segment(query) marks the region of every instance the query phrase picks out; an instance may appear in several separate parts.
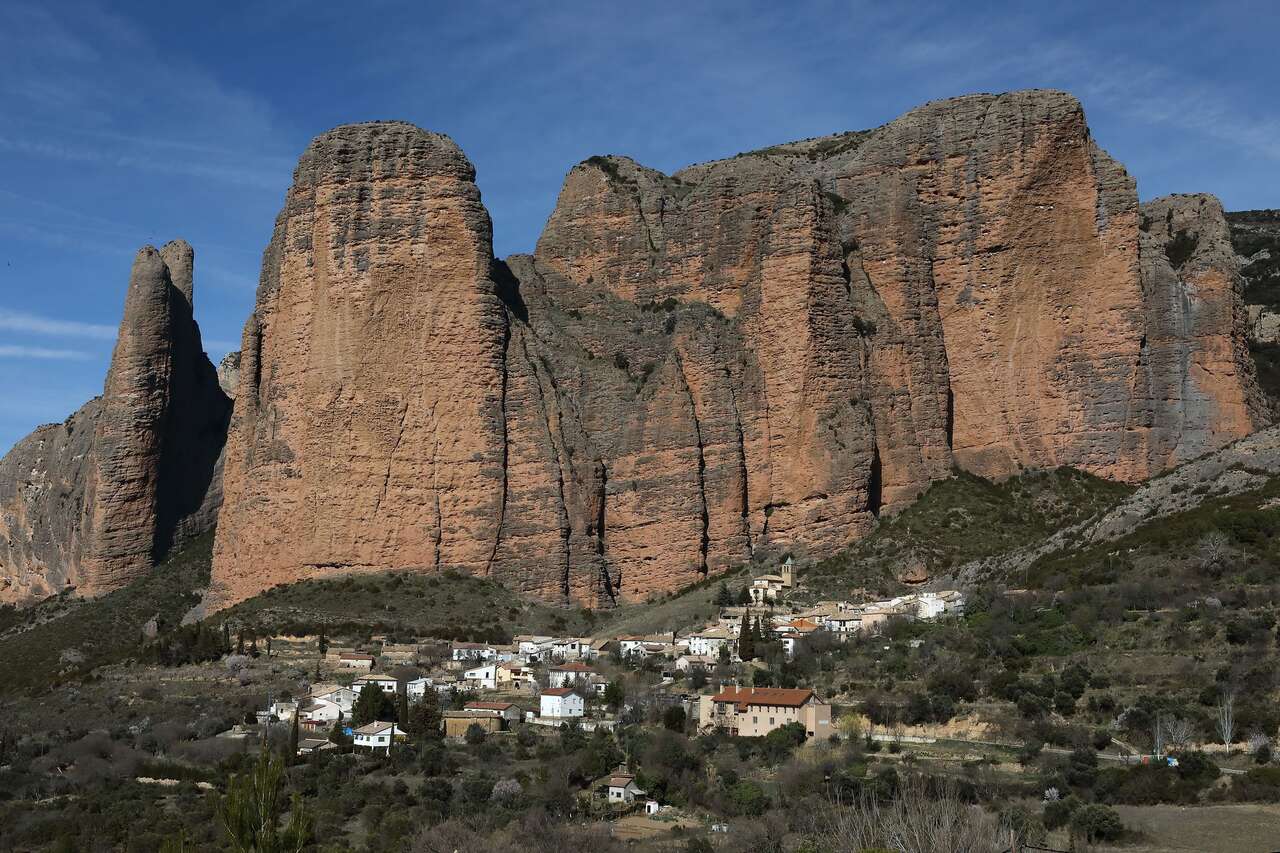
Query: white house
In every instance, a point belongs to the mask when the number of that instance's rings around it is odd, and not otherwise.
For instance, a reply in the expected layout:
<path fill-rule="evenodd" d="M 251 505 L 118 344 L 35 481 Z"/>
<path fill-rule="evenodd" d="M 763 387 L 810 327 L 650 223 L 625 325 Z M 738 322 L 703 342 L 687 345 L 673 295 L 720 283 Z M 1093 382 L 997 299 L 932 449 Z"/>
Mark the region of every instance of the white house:
<path fill-rule="evenodd" d="M 637 797 L 646 794 L 635 783 L 635 778 L 633 774 L 622 772 L 616 772 L 606 780 L 607 799 L 610 804 L 632 804 Z"/>
<path fill-rule="evenodd" d="M 406 685 L 406 693 L 407 699 L 411 702 L 419 701 L 425 696 L 426 690 L 433 685 L 432 679 L 428 677 L 421 677 L 407 682 Z"/>
<path fill-rule="evenodd" d="M 634 655 L 644 657 L 656 654 L 662 654 L 672 647 L 669 637 L 661 636 L 626 636 L 618 638 L 619 650 L 624 659 Z"/>
<path fill-rule="evenodd" d="M 549 686 L 553 688 L 571 687 L 580 679 L 590 682 L 596 681 L 598 676 L 594 669 L 580 662 L 573 662 L 552 667 L 548 671 Z"/>
<path fill-rule="evenodd" d="M 392 696 L 396 695 L 398 688 L 398 681 L 395 677 L 384 675 L 367 675 L 357 678 L 352 685 L 352 690 L 357 697 L 366 684 L 372 684 L 379 688 L 383 693 Z"/>
<path fill-rule="evenodd" d="M 828 618 L 825 623 L 826 628 L 839 639 L 844 640 L 861 630 L 862 624 L 862 614 L 854 611 L 846 611 Z"/>
<path fill-rule="evenodd" d="M 475 689 L 492 690 L 497 689 L 497 681 L 498 663 L 490 663 L 465 670 L 462 674 L 462 679 Z"/>
<path fill-rule="evenodd" d="M 734 638 L 727 629 L 719 627 L 711 627 L 690 635 L 687 639 L 688 651 L 690 655 L 717 657 L 721 648 L 734 642 Z"/>
<path fill-rule="evenodd" d="M 497 657 L 497 649 L 489 644 L 465 642 L 454 642 L 451 647 L 451 659 L 455 661 L 490 660 Z"/>
<path fill-rule="evenodd" d="M 353 744 L 355 748 L 367 748 L 375 752 L 380 749 L 389 752 L 395 738 L 402 738 L 406 734 L 393 722 L 386 722 L 376 721 L 353 730 Z"/>
<path fill-rule="evenodd" d="M 585 709 L 584 700 L 573 688 L 554 688 L 543 691 L 540 695 L 540 717 L 562 718 L 583 717 Z"/>
<path fill-rule="evenodd" d="M 592 651 L 591 640 L 587 638 L 557 638 L 552 642 L 551 651 L 553 656 L 565 661 L 583 659 L 589 657 Z"/>
<path fill-rule="evenodd" d="M 709 656 L 701 655 L 686 654 L 678 657 L 675 663 L 677 670 L 687 673 L 692 670 L 700 668 L 705 670 L 709 670 L 718 664 L 718 658 Z"/>
<path fill-rule="evenodd" d="M 313 697 L 304 702 L 298 709 L 300 724 L 312 728 L 328 727 L 339 719 L 344 713 L 337 703 L 324 699 Z"/>
<path fill-rule="evenodd" d="M 298 702 L 292 701 L 277 700 L 271 703 L 268 709 L 268 714 L 276 718 L 281 721 L 287 722 L 292 720 L 298 709 Z"/>
<path fill-rule="evenodd" d="M 338 660 L 340 666 L 358 669 L 371 670 L 375 662 L 375 658 L 371 655 L 361 653 L 349 652 L 339 653 Z"/>

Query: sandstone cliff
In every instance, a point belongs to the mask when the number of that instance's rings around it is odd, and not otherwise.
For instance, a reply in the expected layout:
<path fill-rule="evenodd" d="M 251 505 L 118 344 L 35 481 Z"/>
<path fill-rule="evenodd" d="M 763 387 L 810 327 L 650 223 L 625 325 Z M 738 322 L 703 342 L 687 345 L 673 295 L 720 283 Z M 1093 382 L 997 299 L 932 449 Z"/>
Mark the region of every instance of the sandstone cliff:
<path fill-rule="evenodd" d="M 138 252 L 130 278 L 120 330 L 102 396 L 91 401 L 61 424 L 41 427 L 13 448 L 0 462 L 0 602 L 27 602 L 73 587 L 81 595 L 97 595 L 120 587 L 143 574 L 174 544 L 213 526 L 217 509 L 217 465 L 231 405 L 218 387 L 214 369 L 201 350 L 199 331 L 193 319 L 193 251 L 184 241 L 176 241 L 158 251 L 148 246 Z"/>
<path fill-rule="evenodd" d="M 621 157 L 594 157 L 571 170 L 533 256 L 493 261 L 488 220 L 466 158 L 448 138 L 394 122 L 343 127 L 317 138 L 303 155 L 268 249 L 254 312 L 246 325 L 209 604 L 221 607 L 277 583 L 323 574 L 401 568 L 479 572 L 543 597 L 595 604 L 672 589 L 770 548 L 828 555 L 958 465 L 994 478 L 1028 467 L 1073 466 L 1133 482 L 1247 434 L 1266 420 L 1243 339 L 1238 263 L 1227 246 L 1221 208 L 1209 197 L 1177 197 L 1139 207 L 1132 179 L 1092 141 L 1079 102 L 1057 91 L 964 97 L 928 105 L 876 130 L 792 143 L 664 175 Z"/>

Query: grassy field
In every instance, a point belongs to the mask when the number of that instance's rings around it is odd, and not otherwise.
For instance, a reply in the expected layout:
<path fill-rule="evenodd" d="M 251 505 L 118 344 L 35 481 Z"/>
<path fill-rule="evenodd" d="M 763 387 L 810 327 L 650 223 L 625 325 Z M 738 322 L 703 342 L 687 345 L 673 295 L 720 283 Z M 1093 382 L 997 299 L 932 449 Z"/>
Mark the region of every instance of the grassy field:
<path fill-rule="evenodd" d="M 1116 807 L 1126 825 L 1140 834 L 1141 839 L 1135 843 L 1114 847 L 1100 847 L 1098 851 L 1124 851 L 1128 853 L 1170 853 L 1188 851 L 1203 853 L 1269 853 L 1280 848 L 1280 804 L 1243 804 L 1182 807 L 1169 805 Z"/>

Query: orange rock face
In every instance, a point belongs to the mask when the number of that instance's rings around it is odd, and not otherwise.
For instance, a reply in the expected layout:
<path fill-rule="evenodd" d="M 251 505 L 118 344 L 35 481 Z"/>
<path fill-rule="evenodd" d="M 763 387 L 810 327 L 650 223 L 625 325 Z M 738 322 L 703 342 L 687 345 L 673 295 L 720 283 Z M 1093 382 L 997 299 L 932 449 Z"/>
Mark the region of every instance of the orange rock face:
<path fill-rule="evenodd" d="M 120 329 L 103 393 L 60 424 L 41 427 L 0 460 L 0 602 L 28 603 L 73 587 L 79 595 L 92 596 L 116 590 L 143 575 L 173 546 L 210 529 L 216 516 L 218 465 L 231 405 L 218 386 L 215 370 L 204 355 L 192 313 L 194 256 L 190 245 L 177 240 L 158 250 L 148 246 L 138 252 L 130 277 Z"/>
<path fill-rule="evenodd" d="M 212 602 L 232 601 L 280 582 L 331 573 L 397 568 L 489 570 L 504 521 L 504 360 L 506 318 L 491 278 L 490 222 L 473 181 L 473 169 L 450 139 L 403 124 L 372 124 L 342 128 L 317 139 L 302 157 L 266 256 L 255 311 L 246 325 L 233 421 L 226 453 L 223 508 L 218 522 Z"/>
<path fill-rule="evenodd" d="M 774 548 L 822 556 L 845 546 L 957 465 L 993 478 L 1029 467 L 1075 466 L 1109 477 L 1135 481 L 1250 432 L 1265 419 L 1243 341 L 1240 283 L 1220 210 L 1210 199 L 1160 201 L 1140 210 L 1132 179 L 1091 140 L 1079 103 L 1060 92 L 1024 92 L 933 103 L 877 130 L 792 143 L 663 176 L 622 157 L 592 158 L 571 170 L 534 255 L 493 261 L 487 220 L 466 159 L 448 139 L 397 123 L 344 127 L 318 138 L 303 156 L 266 257 L 255 312 L 246 326 L 209 605 L 224 606 L 275 584 L 335 572 L 453 568 L 486 575 L 543 598 L 596 605 L 668 591 Z"/>

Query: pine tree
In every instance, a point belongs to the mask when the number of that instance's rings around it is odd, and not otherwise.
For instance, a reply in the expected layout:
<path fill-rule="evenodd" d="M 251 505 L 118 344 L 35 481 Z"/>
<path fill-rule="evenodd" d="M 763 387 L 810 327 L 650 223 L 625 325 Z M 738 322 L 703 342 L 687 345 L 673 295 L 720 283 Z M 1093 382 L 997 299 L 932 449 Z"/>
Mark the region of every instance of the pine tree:
<path fill-rule="evenodd" d="M 241 628 L 238 633 L 237 652 L 238 655 L 244 655 L 245 653 L 244 631 Z"/>
<path fill-rule="evenodd" d="M 311 839 L 311 821 L 301 799 L 296 794 L 292 801 L 288 823 L 282 827 L 277 824 L 285 810 L 281 801 L 284 772 L 283 762 L 272 756 L 264 746 L 252 771 L 233 775 L 217 808 L 218 818 L 235 853 L 299 853 Z"/>
<path fill-rule="evenodd" d="M 224 655 L 230 655 L 232 648 L 228 623 L 223 622 L 222 626 L 223 632 L 222 642 L 223 652 Z"/>
<path fill-rule="evenodd" d="M 714 602 L 715 605 L 722 608 L 731 606 L 733 602 L 733 597 L 726 583 L 722 581 L 717 592 Z"/>
<path fill-rule="evenodd" d="M 397 721 L 400 728 L 406 731 L 408 730 L 409 706 L 406 692 L 399 692 L 398 695 Z"/>
<path fill-rule="evenodd" d="M 318 641 L 318 649 L 321 657 L 326 656 L 329 645 L 324 629 L 321 628 Z"/>
<path fill-rule="evenodd" d="M 352 722 L 354 726 L 359 727 L 375 721 L 389 721 L 395 718 L 397 709 L 395 705 L 377 685 L 372 683 L 366 683 L 360 692 L 352 711 Z"/>

